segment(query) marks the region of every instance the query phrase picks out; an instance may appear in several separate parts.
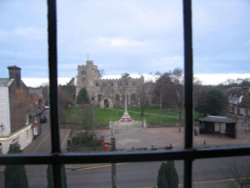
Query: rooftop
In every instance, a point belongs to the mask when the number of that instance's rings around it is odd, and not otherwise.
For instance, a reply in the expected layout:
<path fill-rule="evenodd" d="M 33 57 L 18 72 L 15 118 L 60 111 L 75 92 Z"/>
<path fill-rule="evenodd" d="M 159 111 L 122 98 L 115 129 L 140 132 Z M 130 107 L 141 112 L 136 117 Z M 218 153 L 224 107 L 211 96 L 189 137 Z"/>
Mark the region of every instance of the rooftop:
<path fill-rule="evenodd" d="M 206 117 L 198 119 L 201 121 L 211 122 L 224 123 L 235 123 L 235 121 L 230 118 L 223 116 L 208 116 Z"/>

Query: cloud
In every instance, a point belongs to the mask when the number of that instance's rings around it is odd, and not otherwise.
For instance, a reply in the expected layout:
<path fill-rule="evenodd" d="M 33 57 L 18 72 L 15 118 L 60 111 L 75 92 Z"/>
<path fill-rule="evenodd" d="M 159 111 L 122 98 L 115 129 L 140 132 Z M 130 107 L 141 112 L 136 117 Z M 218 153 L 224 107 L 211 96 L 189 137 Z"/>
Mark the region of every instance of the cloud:
<path fill-rule="evenodd" d="M 47 85 L 49 82 L 48 78 L 39 78 L 33 77 L 35 78 L 22 78 L 23 82 L 27 85 L 25 86 L 32 87 L 38 87 L 43 85 Z M 58 80 L 58 85 L 64 85 L 70 81 L 71 77 L 59 77 Z"/>
<path fill-rule="evenodd" d="M 139 47 L 143 47 L 147 44 L 145 43 L 147 42 L 143 41 L 136 40 L 124 38 L 110 38 L 100 37 L 98 38 L 97 39 L 97 44 L 98 42 L 97 46 L 99 43 L 99 46 L 114 47 L 114 48 L 117 47 L 124 47 L 128 48 Z"/>
<path fill-rule="evenodd" d="M 226 74 L 195 74 L 194 77 L 201 81 L 203 85 L 217 85 L 222 83 L 228 80 L 229 79 L 235 79 L 240 78 L 244 79 L 246 78 L 250 78 L 250 74 L 241 74 L 230 73 Z M 22 79 L 27 86 L 34 87 L 38 87 L 45 84 L 48 84 L 48 78 L 39 78 L 33 77 L 35 78 L 28 78 L 24 77 Z M 133 73 L 129 75 L 134 78 L 138 78 L 142 75 L 144 76 L 145 81 L 154 81 L 158 78 L 154 75 L 150 74 L 140 74 Z M 58 84 L 60 85 L 64 85 L 70 81 L 72 77 L 59 77 L 58 80 Z M 114 75 L 111 74 L 103 76 L 103 79 L 117 79 L 121 78 L 121 75 L 113 74 Z"/>
<path fill-rule="evenodd" d="M 75 76 L 78 64 L 84 64 L 88 53 L 95 62 L 108 73 L 119 74 L 126 72 L 137 72 L 141 73 L 172 70 L 177 67 L 183 67 L 183 35 L 182 0 L 172 1 L 159 0 L 155 1 L 135 0 L 118 1 L 114 0 L 86 0 L 84 1 L 58 1 L 57 7 L 58 19 L 58 67 L 60 76 L 69 77 Z M 248 1 L 240 1 L 228 0 L 227 2 L 214 0 L 206 1 L 194 0 L 192 4 L 193 16 L 193 41 L 195 73 L 230 73 L 235 72 L 242 73 L 250 70 L 250 39 L 249 35 L 250 31 L 249 20 L 250 14 Z M 16 64 L 26 69 L 29 65 L 39 64 L 47 66 L 47 60 L 46 1 L 31 1 L 25 0 L 26 7 L 22 2 L 14 0 L 9 3 L 5 2 L 4 8 L 0 7 L 0 39 L 1 43 L 0 52 L 0 58 L 3 65 Z M 26 71 L 27 77 L 42 76 L 40 68 Z M 47 73 L 42 73 L 46 77 Z"/>
<path fill-rule="evenodd" d="M 8 32 L 4 30 L 0 30 L 0 41 L 7 41 L 8 39 Z"/>
<path fill-rule="evenodd" d="M 157 69 L 158 67 L 158 70 L 156 70 L 154 71 L 166 72 L 170 71 L 176 68 L 180 68 L 183 69 L 184 63 L 183 65 L 184 61 L 182 56 L 172 56 L 170 57 L 165 57 L 155 58 L 151 60 L 151 67 L 153 64 L 156 68 Z"/>
<path fill-rule="evenodd" d="M 34 39 L 41 39 L 41 37 L 45 37 L 46 35 L 46 30 L 45 28 L 31 27 L 17 27 L 19 28 L 15 28 L 12 35 L 18 37 L 22 37 Z"/>
<path fill-rule="evenodd" d="M 225 74 L 195 74 L 194 77 L 198 78 L 202 83 L 204 85 L 215 85 L 220 84 L 228 80 L 229 79 L 236 79 L 240 78 L 244 79 L 246 78 L 250 78 L 250 74 L 238 74 L 232 73 L 229 73 Z"/>
<path fill-rule="evenodd" d="M 135 40 L 127 39 L 119 38 L 116 38 L 112 39 L 110 44 L 112 45 L 110 46 L 119 47 L 133 47 L 144 46 L 144 42 Z"/>

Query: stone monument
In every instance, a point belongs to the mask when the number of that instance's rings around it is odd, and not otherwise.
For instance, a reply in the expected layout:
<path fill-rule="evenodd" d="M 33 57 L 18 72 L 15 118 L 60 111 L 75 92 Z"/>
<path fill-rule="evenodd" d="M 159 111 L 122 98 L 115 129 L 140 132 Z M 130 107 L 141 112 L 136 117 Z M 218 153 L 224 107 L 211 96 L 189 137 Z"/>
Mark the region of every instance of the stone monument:
<path fill-rule="evenodd" d="M 112 135 L 116 134 L 124 130 L 131 128 L 143 128 L 145 123 L 144 121 L 136 121 L 132 119 L 128 112 L 127 106 L 128 108 L 127 101 L 127 95 L 125 95 L 124 112 L 121 118 L 117 121 L 110 121 L 109 126 L 111 130 Z"/>

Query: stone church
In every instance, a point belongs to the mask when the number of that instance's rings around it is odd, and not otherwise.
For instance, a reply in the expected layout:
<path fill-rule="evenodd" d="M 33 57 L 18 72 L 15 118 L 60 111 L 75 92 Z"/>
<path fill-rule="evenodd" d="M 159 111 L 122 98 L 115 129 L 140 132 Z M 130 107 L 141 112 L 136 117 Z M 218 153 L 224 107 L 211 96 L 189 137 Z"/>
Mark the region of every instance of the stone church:
<path fill-rule="evenodd" d="M 85 65 L 79 65 L 77 71 L 78 71 L 77 75 L 76 88 L 76 95 L 77 97 L 79 92 L 83 87 L 87 90 L 91 103 L 99 107 L 104 108 L 110 108 L 118 106 L 123 106 L 125 99 L 125 94 L 127 97 L 127 101 L 129 106 L 136 106 L 140 104 L 140 97 L 139 92 L 144 83 L 144 77 L 136 78 L 131 78 L 129 77 L 117 79 L 102 79 L 97 64 L 96 66 L 92 60 L 87 60 Z"/>

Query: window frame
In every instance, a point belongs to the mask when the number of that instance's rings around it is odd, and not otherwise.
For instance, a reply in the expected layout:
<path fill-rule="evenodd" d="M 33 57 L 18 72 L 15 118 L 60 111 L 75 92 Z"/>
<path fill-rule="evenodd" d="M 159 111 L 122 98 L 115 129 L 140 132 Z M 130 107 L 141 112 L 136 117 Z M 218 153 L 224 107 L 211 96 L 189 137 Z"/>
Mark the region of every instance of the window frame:
<path fill-rule="evenodd" d="M 49 85 L 51 106 L 50 110 L 51 128 L 51 144 L 52 146 L 51 153 L 41 154 L 20 154 L 12 155 L 8 154 L 4 155 L 0 155 L 0 165 L 4 165 L 11 164 L 16 165 L 20 164 L 27 165 L 46 165 L 51 164 L 53 167 L 54 187 L 62 187 L 61 182 L 62 177 L 60 171 L 61 165 L 66 164 L 93 163 L 107 163 L 130 162 L 162 161 L 169 160 L 184 160 L 184 188 L 192 188 L 192 162 L 196 159 L 239 156 L 250 155 L 250 145 L 238 146 L 226 146 L 203 148 L 197 148 L 193 147 L 193 120 L 192 116 L 193 106 L 193 62 L 192 39 L 192 11 L 191 0 L 183 0 L 183 6 L 184 44 L 184 53 L 185 95 L 185 127 L 184 140 L 185 144 L 183 149 L 177 149 L 157 151 L 125 152 L 112 152 L 90 153 L 62 153 L 60 146 L 60 139 L 58 113 L 58 88 L 53 86 L 58 86 L 57 79 L 57 33 L 56 10 L 56 0 L 47 0 L 48 20 L 48 51 L 49 57 L 48 62 L 50 86 Z"/>

